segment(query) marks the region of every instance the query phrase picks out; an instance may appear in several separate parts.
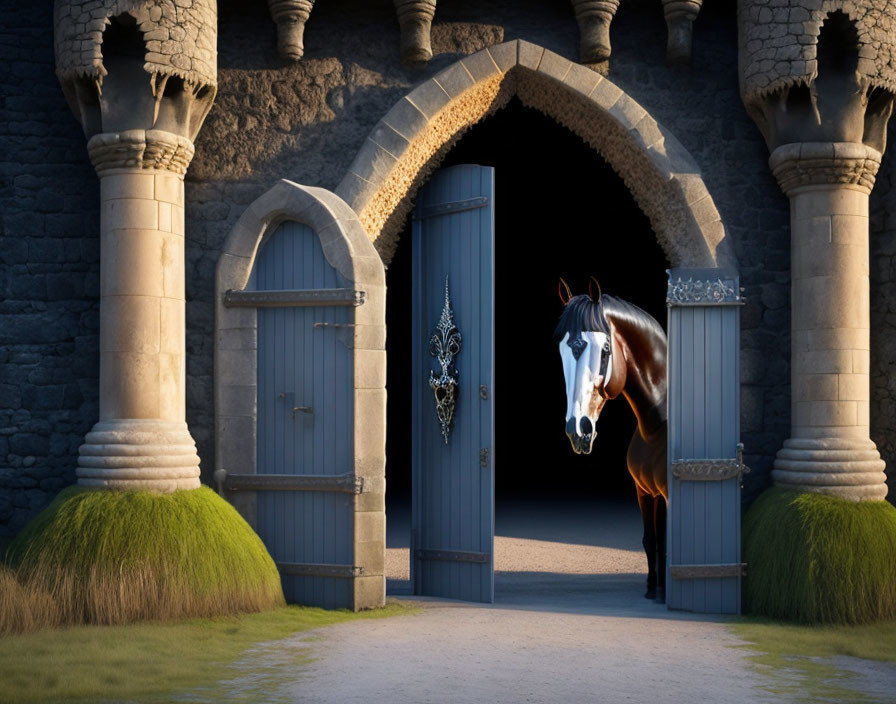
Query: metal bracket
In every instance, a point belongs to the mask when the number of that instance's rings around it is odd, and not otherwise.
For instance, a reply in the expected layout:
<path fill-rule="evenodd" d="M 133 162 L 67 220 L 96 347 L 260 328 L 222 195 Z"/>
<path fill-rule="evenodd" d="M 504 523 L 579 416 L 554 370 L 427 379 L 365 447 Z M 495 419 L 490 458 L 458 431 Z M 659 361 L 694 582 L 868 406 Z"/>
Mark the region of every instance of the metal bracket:
<path fill-rule="evenodd" d="M 490 553 L 473 552 L 468 551 L 416 549 L 414 552 L 414 560 L 459 562 L 482 564 L 487 564 L 490 559 Z"/>
<path fill-rule="evenodd" d="M 674 579 L 705 579 L 735 577 L 746 576 L 747 563 L 724 563 L 722 564 L 688 564 L 670 565 L 670 576 Z"/>
<path fill-rule="evenodd" d="M 298 475 L 276 474 L 232 474 L 223 469 L 218 469 L 214 476 L 222 496 L 229 491 L 314 491 L 356 494 L 363 494 L 364 486 L 363 478 L 350 473 L 338 475 Z"/>
<path fill-rule="evenodd" d="M 750 468 L 743 463 L 743 443 L 738 443 L 735 458 L 711 459 L 687 459 L 673 460 L 670 464 L 671 475 L 676 479 L 684 481 L 720 481 L 734 478 L 741 479 L 742 475 L 750 472 Z"/>
<path fill-rule="evenodd" d="M 449 202 L 430 206 L 421 207 L 414 219 L 421 220 L 426 218 L 485 207 L 488 203 L 488 198 L 483 196 L 462 200 Z"/>
<path fill-rule="evenodd" d="M 352 565 L 317 563 L 299 563 L 275 562 L 276 566 L 282 575 L 317 577 L 340 578 L 350 579 L 356 577 L 363 576 L 365 568 Z"/>
<path fill-rule="evenodd" d="M 347 288 L 336 289 L 295 289 L 273 290 L 229 290 L 224 293 L 223 302 L 226 307 L 303 307 L 326 306 L 349 306 L 358 307 L 366 301 L 366 291 Z"/>

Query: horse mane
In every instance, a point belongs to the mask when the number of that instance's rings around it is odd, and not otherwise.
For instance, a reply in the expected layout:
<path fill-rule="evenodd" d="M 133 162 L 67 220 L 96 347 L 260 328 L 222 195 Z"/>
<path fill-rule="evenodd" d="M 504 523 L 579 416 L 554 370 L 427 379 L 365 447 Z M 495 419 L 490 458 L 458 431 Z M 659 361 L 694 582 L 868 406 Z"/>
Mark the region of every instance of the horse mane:
<path fill-rule="evenodd" d="M 610 333 L 606 315 L 628 328 L 636 328 L 650 337 L 658 337 L 665 342 L 665 334 L 658 322 L 650 315 L 637 306 L 619 298 L 606 294 L 602 295 L 598 303 L 594 303 L 589 295 L 583 294 L 571 298 L 565 307 L 554 332 L 554 341 L 559 343 L 568 332 L 571 339 L 579 332 L 601 332 Z"/>
<path fill-rule="evenodd" d="M 609 334 L 609 328 L 603 314 L 602 304 L 595 304 L 587 293 L 571 298 L 564 308 L 554 332 L 554 341 L 559 343 L 568 332 L 571 340 L 581 332 L 601 332 Z"/>
<path fill-rule="evenodd" d="M 649 337 L 656 337 L 662 340 L 665 346 L 666 335 L 659 323 L 649 314 L 637 306 L 622 299 L 608 295 L 603 295 L 601 299 L 601 306 L 606 310 L 602 312 L 613 318 L 615 323 L 631 328 L 636 328 Z"/>

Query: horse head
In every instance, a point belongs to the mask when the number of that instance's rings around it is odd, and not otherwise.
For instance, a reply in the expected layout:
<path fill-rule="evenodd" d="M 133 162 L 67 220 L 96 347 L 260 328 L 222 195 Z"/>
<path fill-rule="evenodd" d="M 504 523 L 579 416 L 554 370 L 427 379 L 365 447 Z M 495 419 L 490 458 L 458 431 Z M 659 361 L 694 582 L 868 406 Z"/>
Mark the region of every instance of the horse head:
<path fill-rule="evenodd" d="M 553 336 L 558 345 L 563 367 L 567 394 L 566 431 L 574 451 L 578 454 L 590 454 L 596 434 L 596 423 L 607 401 L 618 396 L 625 384 L 626 365 L 616 330 L 603 313 L 600 287 L 592 276 L 588 294 L 572 296 L 567 284 L 561 278 L 559 290 L 564 309 Z"/>

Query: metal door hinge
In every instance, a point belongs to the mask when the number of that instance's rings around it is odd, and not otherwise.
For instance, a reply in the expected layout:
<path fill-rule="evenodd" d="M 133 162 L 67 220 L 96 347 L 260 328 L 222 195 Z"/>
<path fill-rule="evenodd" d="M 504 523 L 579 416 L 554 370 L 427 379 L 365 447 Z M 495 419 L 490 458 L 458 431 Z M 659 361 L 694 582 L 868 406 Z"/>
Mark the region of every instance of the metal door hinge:
<path fill-rule="evenodd" d="M 488 467 L 489 461 L 489 448 L 481 448 L 480 453 L 480 467 L 484 468 Z"/>
<path fill-rule="evenodd" d="M 479 394 L 481 400 L 487 400 L 489 397 L 489 390 L 487 385 L 483 384 L 479 388 Z"/>

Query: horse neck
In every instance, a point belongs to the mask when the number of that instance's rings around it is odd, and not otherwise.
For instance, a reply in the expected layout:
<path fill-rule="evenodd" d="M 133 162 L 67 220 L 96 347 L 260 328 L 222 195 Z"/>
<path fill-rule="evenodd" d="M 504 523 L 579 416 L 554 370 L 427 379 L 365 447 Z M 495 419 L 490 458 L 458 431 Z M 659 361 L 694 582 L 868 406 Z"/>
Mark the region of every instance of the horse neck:
<path fill-rule="evenodd" d="M 666 404 L 667 387 L 666 382 L 666 339 L 660 330 L 635 324 L 625 316 L 614 315 L 608 310 L 606 316 L 616 329 L 618 341 L 623 348 L 626 364 L 626 382 L 622 391 L 637 419 L 640 433 L 645 440 L 650 438 L 665 427 L 667 413 Z"/>

